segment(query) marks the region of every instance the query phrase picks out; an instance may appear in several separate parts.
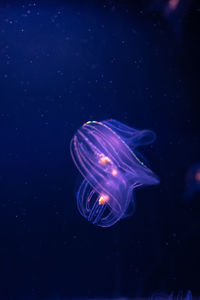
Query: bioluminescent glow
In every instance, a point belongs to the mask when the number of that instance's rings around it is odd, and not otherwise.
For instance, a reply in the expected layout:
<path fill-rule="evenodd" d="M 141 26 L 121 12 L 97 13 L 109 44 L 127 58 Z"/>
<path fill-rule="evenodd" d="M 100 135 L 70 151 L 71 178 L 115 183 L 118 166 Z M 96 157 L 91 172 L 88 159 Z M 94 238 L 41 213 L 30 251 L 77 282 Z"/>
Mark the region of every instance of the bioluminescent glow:
<path fill-rule="evenodd" d="M 133 190 L 138 187 L 145 185 L 153 185 L 159 183 L 158 177 L 136 156 L 135 150 L 138 146 L 152 143 L 155 139 L 155 135 L 153 131 L 147 130 L 138 130 L 112 119 L 100 122 L 90 121 L 84 124 L 75 134 L 71 142 L 70 148 L 72 157 L 78 169 L 84 178 L 77 192 L 77 205 L 81 215 L 94 224 L 103 227 L 107 227 L 111 226 L 121 219 L 133 214 L 135 205 L 134 204 Z"/>
<path fill-rule="evenodd" d="M 196 163 L 191 166 L 190 167 L 187 172 L 186 177 L 186 188 L 185 192 L 184 197 L 186 200 L 190 200 L 198 193 L 200 193 L 200 163 Z"/>

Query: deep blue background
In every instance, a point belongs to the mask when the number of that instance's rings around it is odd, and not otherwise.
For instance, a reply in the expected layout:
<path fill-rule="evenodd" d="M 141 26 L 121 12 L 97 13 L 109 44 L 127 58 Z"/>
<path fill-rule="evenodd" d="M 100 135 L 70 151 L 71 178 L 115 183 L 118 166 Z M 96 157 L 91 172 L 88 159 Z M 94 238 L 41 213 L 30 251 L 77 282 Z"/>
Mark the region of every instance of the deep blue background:
<path fill-rule="evenodd" d="M 199 77 L 200 29 L 198 1 L 191 4 L 184 16 L 177 11 L 177 18 L 165 19 L 161 13 L 162 7 L 147 6 L 147 1 L 109 1 L 55 1 L 43 3 L 18 1 L 14 2 L 2 1 L 0 7 L 0 183 L 0 295 L 21 296 L 32 296 L 36 299 L 51 297 L 140 296 L 148 296 L 158 290 L 166 292 L 190 289 L 195 296 L 200 294 L 199 278 L 200 274 L 199 246 L 200 212 L 198 205 L 193 208 L 193 202 L 200 199 L 191 200 L 191 204 L 186 206 L 183 199 L 186 173 L 191 164 L 200 162 L 199 154 L 200 146 L 199 130 L 200 126 L 198 106 L 199 98 Z M 152 146 L 140 150 L 147 158 L 152 168 L 160 177 L 161 185 L 136 191 L 136 211 L 133 217 L 122 221 L 108 229 L 96 228 L 81 217 L 76 209 L 75 191 L 78 173 L 70 157 L 69 142 L 76 130 L 87 120 L 103 120 L 107 118 L 114 118 L 133 127 L 153 129 L 157 134 L 157 140 Z"/>

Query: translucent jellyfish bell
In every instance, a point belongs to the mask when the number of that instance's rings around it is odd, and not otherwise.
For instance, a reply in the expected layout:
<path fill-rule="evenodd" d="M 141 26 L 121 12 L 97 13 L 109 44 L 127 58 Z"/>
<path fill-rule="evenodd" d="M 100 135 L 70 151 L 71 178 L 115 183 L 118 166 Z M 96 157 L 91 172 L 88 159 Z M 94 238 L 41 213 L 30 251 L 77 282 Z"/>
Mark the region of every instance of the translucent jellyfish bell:
<path fill-rule="evenodd" d="M 140 186 L 158 184 L 160 179 L 137 157 L 134 151 L 138 146 L 149 144 L 155 140 L 155 134 L 149 130 L 137 130 L 115 120 L 107 120 L 102 122 L 90 121 L 86 123 L 77 131 L 72 140 L 70 147 L 73 160 L 83 177 L 84 178 L 77 192 L 77 205 L 80 213 L 89 221 L 96 225 L 103 227 L 107 227 L 111 226 L 121 219 L 133 213 L 134 206 L 133 189 Z"/>

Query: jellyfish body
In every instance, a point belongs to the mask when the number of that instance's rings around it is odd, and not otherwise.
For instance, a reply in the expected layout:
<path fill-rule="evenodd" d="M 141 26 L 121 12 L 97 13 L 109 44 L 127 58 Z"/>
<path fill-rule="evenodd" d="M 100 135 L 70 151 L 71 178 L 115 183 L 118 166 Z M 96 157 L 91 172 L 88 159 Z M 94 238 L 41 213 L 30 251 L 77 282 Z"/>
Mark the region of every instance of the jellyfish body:
<path fill-rule="evenodd" d="M 134 205 L 133 190 L 137 187 L 145 185 L 151 185 L 160 183 L 157 176 L 148 168 L 144 164 L 135 154 L 135 150 L 138 146 L 149 144 L 154 141 L 155 137 L 154 131 L 146 130 L 137 130 L 115 120 L 107 120 L 102 122 L 90 121 L 84 124 L 75 134 L 71 142 L 70 148 L 72 157 L 77 167 L 84 178 L 77 192 L 77 205 L 81 215 L 94 224 L 103 227 L 107 227 L 111 226 L 121 219 L 128 216 L 134 212 Z"/>
<path fill-rule="evenodd" d="M 184 198 L 187 203 L 192 202 L 193 199 L 194 201 L 195 196 L 197 196 L 200 192 L 200 163 L 196 163 L 192 165 L 191 165 L 186 174 L 186 187 L 184 195 Z"/>

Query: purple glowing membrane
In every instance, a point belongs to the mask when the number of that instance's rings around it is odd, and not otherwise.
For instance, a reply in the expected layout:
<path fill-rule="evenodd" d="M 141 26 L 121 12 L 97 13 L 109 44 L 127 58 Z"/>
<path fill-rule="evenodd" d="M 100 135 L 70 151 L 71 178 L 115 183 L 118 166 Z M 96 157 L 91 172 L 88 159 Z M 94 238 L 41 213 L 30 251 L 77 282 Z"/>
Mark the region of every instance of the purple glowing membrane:
<path fill-rule="evenodd" d="M 92 121 L 85 123 L 76 133 L 72 139 L 70 149 L 72 157 L 78 169 L 84 178 L 77 192 L 77 203 L 78 209 L 82 216 L 86 218 L 89 222 L 102 227 L 107 227 L 111 226 L 121 219 L 133 214 L 135 205 L 134 206 L 133 190 L 137 187 L 145 185 L 153 185 L 159 183 L 159 178 L 135 155 L 135 150 L 138 146 L 150 144 L 155 140 L 155 133 L 149 130 L 138 130 L 130 127 L 118 121 L 110 119 L 102 122 Z"/>

